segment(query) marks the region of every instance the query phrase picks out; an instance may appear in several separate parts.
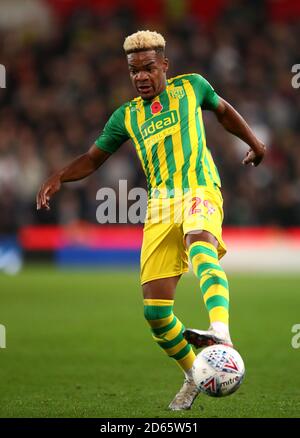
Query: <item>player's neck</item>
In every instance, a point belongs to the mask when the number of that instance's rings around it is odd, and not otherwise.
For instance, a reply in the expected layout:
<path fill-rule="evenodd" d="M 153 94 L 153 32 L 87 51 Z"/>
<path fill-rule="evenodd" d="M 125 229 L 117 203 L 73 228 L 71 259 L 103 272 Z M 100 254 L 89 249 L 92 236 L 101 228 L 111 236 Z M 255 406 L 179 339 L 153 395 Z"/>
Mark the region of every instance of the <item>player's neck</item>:
<path fill-rule="evenodd" d="M 160 95 L 166 90 L 167 84 L 167 80 L 166 78 L 164 82 L 158 91 L 157 90 L 157 94 L 152 98 L 154 99 Z"/>

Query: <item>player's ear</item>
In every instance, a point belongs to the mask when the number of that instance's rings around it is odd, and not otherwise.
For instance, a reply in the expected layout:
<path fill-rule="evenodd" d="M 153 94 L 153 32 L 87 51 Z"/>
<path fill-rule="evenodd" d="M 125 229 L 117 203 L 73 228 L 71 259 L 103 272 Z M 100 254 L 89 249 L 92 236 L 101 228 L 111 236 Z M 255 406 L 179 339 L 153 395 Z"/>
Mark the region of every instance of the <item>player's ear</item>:
<path fill-rule="evenodd" d="M 164 58 L 163 65 L 163 70 L 165 74 L 168 70 L 169 66 L 169 62 L 168 58 Z"/>

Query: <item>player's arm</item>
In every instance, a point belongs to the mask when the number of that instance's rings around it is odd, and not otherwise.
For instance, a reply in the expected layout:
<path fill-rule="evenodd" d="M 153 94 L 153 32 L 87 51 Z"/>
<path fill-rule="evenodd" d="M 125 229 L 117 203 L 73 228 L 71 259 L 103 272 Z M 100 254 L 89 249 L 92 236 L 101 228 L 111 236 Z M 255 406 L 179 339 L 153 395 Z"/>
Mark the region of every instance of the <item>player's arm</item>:
<path fill-rule="evenodd" d="M 50 176 L 40 188 L 36 198 L 37 206 L 38 210 L 42 208 L 50 209 L 49 203 L 50 199 L 60 188 L 62 183 L 80 180 L 90 175 L 102 165 L 111 154 L 110 153 L 100 149 L 94 144 L 86 153 L 76 158 L 68 165 L 59 171 Z"/>
<path fill-rule="evenodd" d="M 219 96 L 209 82 L 203 77 L 199 75 L 194 75 L 193 77 L 194 83 L 199 91 L 197 94 L 202 109 L 213 111 L 216 115 L 219 121 L 227 131 L 238 137 L 249 145 L 251 149 L 248 151 L 246 156 L 243 161 L 243 164 L 249 164 L 251 163 L 256 166 L 262 161 L 266 150 L 265 146 L 255 135 L 241 115 L 226 101 Z"/>
<path fill-rule="evenodd" d="M 252 163 L 252 165 L 257 166 L 262 160 L 264 156 L 266 149 L 265 145 L 256 137 L 254 133 L 244 119 L 228 102 L 223 99 L 219 97 L 217 106 L 213 110 L 217 117 L 219 121 L 227 131 L 236 136 L 242 140 L 249 145 L 251 149 L 247 153 L 247 154 L 242 163 L 246 165 Z"/>

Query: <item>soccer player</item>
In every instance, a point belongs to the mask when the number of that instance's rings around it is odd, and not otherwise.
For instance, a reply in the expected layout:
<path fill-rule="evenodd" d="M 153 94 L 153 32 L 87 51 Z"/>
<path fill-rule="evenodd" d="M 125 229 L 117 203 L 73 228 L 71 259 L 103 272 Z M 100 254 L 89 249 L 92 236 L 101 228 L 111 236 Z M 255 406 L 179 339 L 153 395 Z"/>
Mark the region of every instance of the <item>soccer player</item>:
<path fill-rule="evenodd" d="M 139 31 L 127 37 L 124 43 L 130 77 L 138 97 L 118 108 L 111 116 L 99 137 L 87 152 L 53 175 L 42 185 L 37 196 L 37 209 L 44 208 L 49 209 L 50 198 L 60 189 L 62 183 L 79 180 L 91 174 L 128 139 L 132 140 L 146 176 L 149 194 L 148 207 L 141 253 L 141 281 L 144 298 L 144 315 L 150 326 L 154 339 L 167 355 L 175 360 L 184 373 L 184 384 L 168 407 L 173 410 L 189 409 L 198 394 L 191 371 L 195 355 L 192 345 L 198 348 L 218 343 L 232 345 L 229 330 L 229 294 L 227 277 L 218 260 L 227 252 L 222 237 L 223 203 L 220 189 L 221 185 L 218 172 L 206 143 L 201 110 L 211 110 L 226 130 L 240 138 L 250 146 L 242 164 L 257 166 L 265 155 L 265 146 L 256 137 L 245 121 L 232 106 L 217 94 L 207 80 L 198 74 L 184 74 L 167 80 L 168 60 L 165 56 L 165 41 L 162 35 L 148 31 Z M 176 286 L 182 274 L 188 270 L 188 258 L 192 265 L 194 273 L 198 277 L 203 298 L 210 320 L 210 330 L 186 329 L 173 312 L 174 299 Z M 152 220 L 158 210 L 163 212 L 167 202 L 172 220 Z M 179 210 L 184 212 L 177 221 Z"/>

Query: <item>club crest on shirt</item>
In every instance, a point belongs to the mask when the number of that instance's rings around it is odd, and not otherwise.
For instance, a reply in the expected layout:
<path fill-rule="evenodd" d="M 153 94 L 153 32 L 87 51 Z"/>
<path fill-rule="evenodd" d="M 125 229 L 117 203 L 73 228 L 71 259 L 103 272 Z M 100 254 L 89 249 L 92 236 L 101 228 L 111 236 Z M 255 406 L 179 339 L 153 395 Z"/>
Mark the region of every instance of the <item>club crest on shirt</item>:
<path fill-rule="evenodd" d="M 182 99 L 185 95 L 185 91 L 183 87 L 184 86 L 177 86 L 172 89 L 171 89 L 169 93 L 170 93 L 171 97 L 178 99 Z"/>

